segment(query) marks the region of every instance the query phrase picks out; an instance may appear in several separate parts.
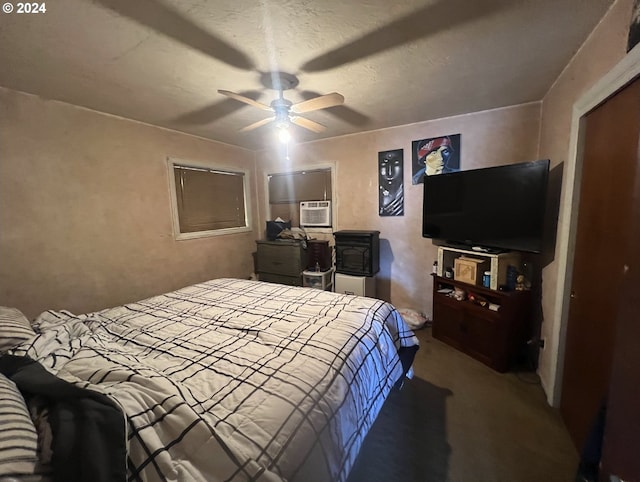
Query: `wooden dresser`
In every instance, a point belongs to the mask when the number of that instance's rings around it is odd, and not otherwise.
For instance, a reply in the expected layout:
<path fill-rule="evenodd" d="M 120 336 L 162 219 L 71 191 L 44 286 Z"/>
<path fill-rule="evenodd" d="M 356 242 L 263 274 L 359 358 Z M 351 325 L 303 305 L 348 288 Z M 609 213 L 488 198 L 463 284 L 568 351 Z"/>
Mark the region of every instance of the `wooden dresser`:
<path fill-rule="evenodd" d="M 307 252 L 298 241 L 283 240 L 273 241 L 260 240 L 255 242 L 257 243 L 257 254 L 256 265 L 258 280 L 297 286 L 302 286 L 302 273 L 307 267 Z"/>

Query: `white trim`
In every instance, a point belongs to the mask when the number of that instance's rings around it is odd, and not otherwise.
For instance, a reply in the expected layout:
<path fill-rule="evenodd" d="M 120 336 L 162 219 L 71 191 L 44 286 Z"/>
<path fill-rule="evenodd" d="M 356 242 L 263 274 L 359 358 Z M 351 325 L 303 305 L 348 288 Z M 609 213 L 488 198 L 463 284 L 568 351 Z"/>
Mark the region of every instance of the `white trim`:
<path fill-rule="evenodd" d="M 336 187 L 337 167 L 335 161 L 328 161 L 328 162 L 297 164 L 290 166 L 290 168 L 285 170 L 275 170 L 265 169 L 263 181 L 265 205 L 265 220 L 270 220 L 271 216 L 269 198 L 269 190 L 268 179 L 270 175 L 286 174 L 305 171 L 329 169 L 331 173 L 332 201 L 332 207 L 331 211 L 332 221 L 332 228 L 305 228 L 306 233 L 320 233 L 331 234 L 336 228 L 338 222 L 337 213 L 337 196 Z"/>
<path fill-rule="evenodd" d="M 175 239 L 179 241 L 207 237 L 249 232 L 253 230 L 251 215 L 250 174 L 249 170 L 215 163 L 211 163 L 167 157 L 168 177 L 169 181 L 168 185 L 170 197 L 173 233 Z M 245 213 L 245 226 L 232 228 L 185 233 L 180 232 L 176 193 L 174 170 L 174 165 L 219 171 L 232 174 L 243 174 L 243 186 Z"/>
<path fill-rule="evenodd" d="M 561 394 L 565 345 L 573 265 L 573 251 L 576 233 L 584 139 L 585 115 L 640 75 L 640 44 L 635 47 L 610 71 L 604 76 L 575 103 L 573 107 L 569 154 L 566 173 L 567 177 L 565 199 L 562 212 L 563 222 L 559 232 L 558 253 L 558 272 L 554 318 L 560 321 L 553 326 L 554 332 L 551 340 L 551 366 L 556 368 L 549 383 L 553 390 L 547 392 L 548 402 L 553 406 L 559 406 Z"/>

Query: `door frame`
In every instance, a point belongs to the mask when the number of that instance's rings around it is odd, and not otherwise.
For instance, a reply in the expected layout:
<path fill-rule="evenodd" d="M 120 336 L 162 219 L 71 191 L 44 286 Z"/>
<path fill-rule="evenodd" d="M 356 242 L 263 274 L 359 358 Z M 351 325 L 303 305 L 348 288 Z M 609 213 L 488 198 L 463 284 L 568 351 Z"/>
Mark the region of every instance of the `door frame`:
<path fill-rule="evenodd" d="M 553 327 L 553 336 L 550 341 L 552 345 L 551 356 L 551 365 L 556 367 L 553 376 L 551 393 L 547 395 L 548 401 L 554 408 L 559 406 L 561 397 L 569 303 L 572 283 L 573 259 L 577 226 L 584 144 L 584 136 L 586 123 L 585 116 L 591 111 L 640 75 L 640 44 L 638 44 L 612 69 L 599 80 L 573 104 L 569 152 L 565 173 L 566 176 L 564 202 L 561 209 L 564 222 L 559 226 L 557 247 L 558 259 L 558 274 L 556 288 L 556 302 L 552 319 L 559 320 Z"/>

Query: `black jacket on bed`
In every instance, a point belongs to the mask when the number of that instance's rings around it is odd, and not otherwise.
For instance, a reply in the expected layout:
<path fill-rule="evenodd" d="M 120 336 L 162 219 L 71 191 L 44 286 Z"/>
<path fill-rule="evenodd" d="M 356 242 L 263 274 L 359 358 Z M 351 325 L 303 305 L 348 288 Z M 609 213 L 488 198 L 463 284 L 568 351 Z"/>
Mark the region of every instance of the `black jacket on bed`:
<path fill-rule="evenodd" d="M 52 460 L 53 478 L 55 482 L 119 482 L 127 480 L 126 461 L 125 422 L 123 414 L 116 404 L 103 394 L 78 387 L 59 378 L 47 371 L 42 365 L 30 358 L 5 354 L 0 357 L 0 372 L 13 381 L 22 393 L 25 399 L 38 395 L 46 399 L 52 433 Z"/>

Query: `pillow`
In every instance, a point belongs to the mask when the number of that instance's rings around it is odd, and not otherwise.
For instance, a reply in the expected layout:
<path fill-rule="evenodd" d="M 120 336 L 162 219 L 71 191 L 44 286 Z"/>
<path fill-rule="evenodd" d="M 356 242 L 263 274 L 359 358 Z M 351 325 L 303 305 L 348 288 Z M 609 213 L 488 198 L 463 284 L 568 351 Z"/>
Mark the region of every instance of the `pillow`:
<path fill-rule="evenodd" d="M 398 309 L 398 311 L 406 323 L 412 330 L 416 330 L 421 328 L 427 324 L 429 320 L 421 313 L 415 310 L 407 308 L 401 308 L 403 309 Z"/>
<path fill-rule="evenodd" d="M 0 306 L 0 354 L 4 353 L 18 345 L 24 341 L 31 339 L 35 334 L 28 319 L 23 314 L 21 311 L 15 308 L 4 307 Z"/>
<path fill-rule="evenodd" d="M 0 425 L 2 429 L 0 433 L 0 479 L 7 476 L 14 476 L 32 474 L 36 473 L 38 465 L 37 444 L 37 433 L 22 395 L 13 382 L 0 373 Z"/>

